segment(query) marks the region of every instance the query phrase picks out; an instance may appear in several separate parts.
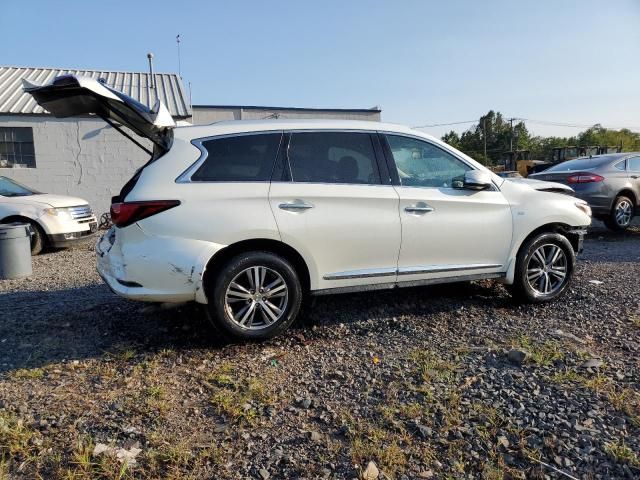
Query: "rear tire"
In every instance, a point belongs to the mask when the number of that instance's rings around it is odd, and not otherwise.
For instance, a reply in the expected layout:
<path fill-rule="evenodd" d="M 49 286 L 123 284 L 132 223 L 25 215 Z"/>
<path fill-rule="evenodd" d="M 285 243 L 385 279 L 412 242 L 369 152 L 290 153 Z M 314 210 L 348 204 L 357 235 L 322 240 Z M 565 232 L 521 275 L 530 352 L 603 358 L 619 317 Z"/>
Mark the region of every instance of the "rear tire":
<path fill-rule="evenodd" d="M 529 303 L 542 303 L 551 301 L 561 296 L 569 284 L 572 277 L 575 265 L 575 253 L 571 244 L 566 237 L 558 233 L 552 233 L 546 232 L 529 239 L 520 249 L 517 256 L 514 283 L 509 289 L 513 297 L 518 300 Z"/>
<path fill-rule="evenodd" d="M 209 318 L 223 334 L 238 340 L 265 340 L 283 333 L 295 320 L 300 310 L 303 294 L 302 288 L 295 269 L 286 259 L 270 252 L 247 252 L 231 258 L 222 268 L 207 290 L 208 303 L 206 307 Z"/>
<path fill-rule="evenodd" d="M 629 227 L 633 218 L 634 208 L 633 200 L 623 195 L 619 195 L 615 200 L 610 214 L 604 223 L 610 229 L 616 231 L 624 231 Z"/>

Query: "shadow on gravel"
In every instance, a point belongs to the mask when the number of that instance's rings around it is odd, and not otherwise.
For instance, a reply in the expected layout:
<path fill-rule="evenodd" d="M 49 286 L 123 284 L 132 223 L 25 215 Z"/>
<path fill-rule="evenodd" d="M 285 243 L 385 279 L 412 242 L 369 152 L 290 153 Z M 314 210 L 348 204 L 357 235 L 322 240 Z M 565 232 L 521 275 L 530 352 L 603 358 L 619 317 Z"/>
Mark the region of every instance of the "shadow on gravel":
<path fill-rule="evenodd" d="M 444 313 L 451 314 L 460 310 L 479 306 L 485 308 L 512 308 L 514 303 L 503 287 L 496 283 L 488 281 L 483 282 L 446 284 L 421 287 L 405 288 L 348 294 L 315 297 L 305 311 L 302 325 L 330 325 L 344 323 L 362 322 L 368 320 L 399 318 L 405 316 L 423 317 L 426 322 L 432 321 L 429 316 Z"/>
<path fill-rule="evenodd" d="M 65 360 L 97 358 L 130 350 L 137 352 L 192 348 L 214 348 L 223 344 L 196 306 L 188 305 L 180 308 L 165 310 L 142 303 L 126 301 L 114 295 L 103 284 L 86 287 L 52 291 L 18 292 L 0 294 L 0 373 L 20 368 L 33 368 Z"/>
<path fill-rule="evenodd" d="M 0 373 L 22 368 L 35 368 L 66 360 L 80 360 L 121 354 L 125 352 L 150 353 L 166 349 L 183 350 L 220 348 L 228 345 L 209 324 L 199 306 L 192 305 L 166 310 L 142 303 L 123 300 L 113 294 L 103 285 L 52 291 L 0 293 Z M 314 325 L 325 326 L 374 321 L 374 325 L 363 326 L 363 330 L 376 330 L 375 320 L 409 315 L 425 317 L 425 321 L 429 321 L 429 315 L 445 312 L 451 313 L 475 305 L 502 307 L 512 304 L 502 288 L 489 282 L 472 284 L 457 284 L 321 297 L 313 297 L 302 312 L 301 321 L 285 336 L 304 336 Z"/>

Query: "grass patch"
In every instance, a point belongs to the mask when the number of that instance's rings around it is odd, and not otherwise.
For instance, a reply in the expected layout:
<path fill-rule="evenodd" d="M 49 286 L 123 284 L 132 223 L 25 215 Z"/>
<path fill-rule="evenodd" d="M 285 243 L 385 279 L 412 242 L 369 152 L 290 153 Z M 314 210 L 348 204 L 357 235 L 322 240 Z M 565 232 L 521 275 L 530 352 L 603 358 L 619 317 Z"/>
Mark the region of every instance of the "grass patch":
<path fill-rule="evenodd" d="M 607 376 L 600 374 L 592 376 L 586 376 L 573 371 L 558 373 L 551 377 L 551 381 L 561 384 L 577 384 L 600 395 L 604 396 L 615 409 L 625 414 L 635 426 L 640 426 L 640 392 L 628 387 L 624 388 L 619 387 Z"/>
<path fill-rule="evenodd" d="M 456 364 L 442 358 L 438 355 L 428 350 L 416 349 L 411 354 L 409 358 L 414 362 L 417 376 L 421 379 L 422 383 L 427 384 L 436 381 L 449 383 L 455 381 L 456 377 L 455 369 L 458 368 Z"/>
<path fill-rule="evenodd" d="M 14 372 L 13 377 L 17 379 L 38 379 L 43 378 L 45 373 L 43 369 L 39 368 L 32 369 L 19 369 Z"/>
<path fill-rule="evenodd" d="M 163 387 L 159 385 L 155 385 L 147 387 L 146 391 L 146 395 L 151 399 L 160 400 L 164 398 L 166 393 L 164 387 Z"/>
<path fill-rule="evenodd" d="M 369 421 L 360 421 L 348 415 L 343 415 L 343 423 L 346 427 L 349 444 L 349 451 L 352 461 L 363 468 L 367 465 L 369 461 L 374 461 L 385 475 L 392 478 L 403 472 L 407 463 L 407 457 L 406 453 L 411 442 L 411 438 L 404 432 L 398 433 L 387 430 Z M 423 447 L 423 460 L 428 460 L 432 453 Z"/>
<path fill-rule="evenodd" d="M 636 467 L 640 467 L 640 459 L 637 453 L 630 448 L 623 442 L 619 443 L 607 443 L 605 446 L 605 451 L 610 457 L 618 462 L 627 464 Z"/>
<path fill-rule="evenodd" d="M 194 478 L 211 478 L 214 472 L 219 473 L 219 469 L 227 460 L 225 454 L 219 446 L 213 444 L 199 447 L 191 446 L 185 441 L 168 441 L 166 439 L 146 453 L 149 469 L 147 478 L 172 478 L 177 479 Z"/>
<path fill-rule="evenodd" d="M 562 350 L 562 346 L 559 342 L 549 340 L 542 342 L 534 342 L 529 336 L 520 336 L 518 339 L 512 342 L 512 348 L 519 348 L 525 350 L 530 354 L 531 358 L 536 364 L 544 366 L 550 365 L 556 361 L 564 359 L 567 353 Z"/>
<path fill-rule="evenodd" d="M 274 404 L 275 399 L 267 385 L 274 385 L 267 379 L 263 380 L 255 377 L 245 377 L 235 371 L 233 367 L 224 363 L 207 377 L 206 384 L 213 390 L 210 400 L 217 413 L 224 416 L 233 421 L 250 421 L 258 415 L 260 409 Z"/>
<path fill-rule="evenodd" d="M 32 442 L 36 435 L 35 431 L 25 426 L 22 420 L 6 412 L 0 412 L 0 457 L 4 458 L 8 456 L 9 460 L 25 460 L 30 458 L 36 452 Z"/>

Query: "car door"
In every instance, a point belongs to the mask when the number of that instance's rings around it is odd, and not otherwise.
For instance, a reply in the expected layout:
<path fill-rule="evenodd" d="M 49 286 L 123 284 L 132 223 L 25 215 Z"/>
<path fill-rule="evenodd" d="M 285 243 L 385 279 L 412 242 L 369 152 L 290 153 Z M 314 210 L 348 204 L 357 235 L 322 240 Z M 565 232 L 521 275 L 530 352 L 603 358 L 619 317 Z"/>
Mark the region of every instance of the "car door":
<path fill-rule="evenodd" d="M 451 277 L 481 276 L 507 270 L 506 264 L 512 237 L 512 218 L 509 204 L 497 188 L 482 191 L 461 189 L 464 173 L 474 167 L 442 147 L 423 139 L 404 135 L 386 134 L 383 141 L 390 169 L 400 197 L 399 208 L 402 230 L 402 238 L 398 266 L 398 282 Z"/>
<path fill-rule="evenodd" d="M 283 242 L 291 246 L 303 255 L 310 270 L 312 290 L 340 288 L 358 285 L 393 283 L 396 278 L 397 258 L 400 246 L 400 221 L 398 215 L 398 195 L 391 184 L 375 133 L 350 131 L 294 131 L 287 135 L 286 147 L 281 150 L 283 167 L 272 180 L 269 197 L 271 206 Z"/>
<path fill-rule="evenodd" d="M 627 159 L 628 171 L 629 177 L 636 199 L 640 199 L 640 156 L 635 156 Z M 640 213 L 640 202 L 637 202 L 635 210 L 636 215 Z"/>

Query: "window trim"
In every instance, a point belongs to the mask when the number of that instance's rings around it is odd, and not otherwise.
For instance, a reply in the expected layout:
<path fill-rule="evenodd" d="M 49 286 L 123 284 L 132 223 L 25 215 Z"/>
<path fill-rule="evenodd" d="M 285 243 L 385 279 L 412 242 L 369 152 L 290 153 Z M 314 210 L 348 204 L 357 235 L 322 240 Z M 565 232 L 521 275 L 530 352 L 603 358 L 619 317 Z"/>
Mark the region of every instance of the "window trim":
<path fill-rule="evenodd" d="M 640 161 L 640 155 L 635 155 L 625 158 L 626 165 L 626 169 L 625 171 L 629 173 L 632 172 L 640 172 L 640 169 L 636 170 L 632 170 L 631 167 L 631 162 L 629 162 L 633 159 L 639 159 Z"/>
<path fill-rule="evenodd" d="M 290 180 L 286 181 L 272 179 L 272 183 L 291 183 L 299 185 L 334 185 L 364 187 L 378 187 L 391 185 L 390 179 L 386 180 L 387 174 L 382 153 L 380 146 L 376 140 L 377 132 L 373 130 L 327 128 L 329 129 L 292 129 L 283 131 L 287 142 L 280 145 L 284 150 L 284 157 L 289 173 Z M 289 149 L 292 136 L 301 133 L 355 133 L 368 135 L 370 139 L 374 153 L 376 164 L 380 178 L 380 183 L 355 183 L 333 182 L 298 182 L 293 178 L 293 174 L 289 157 Z"/>
<path fill-rule="evenodd" d="M 22 129 L 29 130 L 31 134 L 31 142 L 13 142 L 15 141 L 1 143 L 30 143 L 33 148 L 33 154 L 31 155 L 33 158 L 33 164 L 25 167 L 18 167 L 14 166 L 19 162 L 14 162 L 9 166 L 0 166 L 0 169 L 37 169 L 37 162 L 35 145 L 34 128 L 31 126 L 6 126 L 2 125 L 0 128 L 9 129 Z M 12 155 L 16 155 L 15 153 Z"/>
<path fill-rule="evenodd" d="M 463 189 L 448 187 L 435 187 L 411 185 L 413 186 L 402 185 L 400 181 L 397 166 L 394 159 L 387 136 L 390 135 L 403 137 L 424 142 L 447 153 L 467 166 L 472 170 L 480 170 L 463 158 L 435 143 L 423 137 L 408 134 L 389 131 L 378 131 L 383 148 L 392 179 L 392 184 L 397 187 L 409 188 L 432 189 L 443 189 L 459 191 Z M 501 191 L 492 178 L 492 182 L 493 188 L 489 191 Z"/>
<path fill-rule="evenodd" d="M 200 151 L 200 155 L 197 160 L 186 169 L 175 179 L 175 183 L 191 183 L 195 184 L 218 183 L 236 183 L 240 184 L 259 183 L 270 183 L 283 143 L 284 134 L 283 130 L 268 130 L 264 131 L 259 131 L 243 132 L 215 135 L 193 139 L 189 142 Z M 262 135 L 265 134 L 279 134 L 280 138 L 277 151 L 273 161 L 272 172 L 267 180 L 246 181 L 236 180 L 192 180 L 192 177 L 208 157 L 208 151 L 202 144 L 207 141 L 216 140 L 227 138 L 254 135 Z"/>
<path fill-rule="evenodd" d="M 624 158 L 624 159 L 617 161 L 612 164 L 613 168 L 621 172 L 626 172 L 627 170 L 627 158 Z M 624 167 L 622 169 L 618 168 L 619 163 L 620 164 L 623 164 Z"/>

